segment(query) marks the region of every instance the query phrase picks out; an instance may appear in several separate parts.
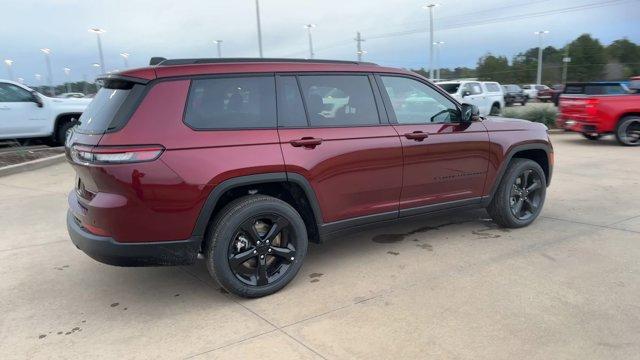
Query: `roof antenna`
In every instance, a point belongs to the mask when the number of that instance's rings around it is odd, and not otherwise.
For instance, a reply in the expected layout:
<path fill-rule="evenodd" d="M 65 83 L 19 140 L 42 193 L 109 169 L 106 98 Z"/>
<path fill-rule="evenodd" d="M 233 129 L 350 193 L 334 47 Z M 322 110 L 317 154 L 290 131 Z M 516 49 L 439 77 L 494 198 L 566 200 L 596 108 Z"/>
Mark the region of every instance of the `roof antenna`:
<path fill-rule="evenodd" d="M 149 64 L 150 66 L 157 65 L 166 60 L 167 60 L 166 58 L 162 57 L 152 57 L 150 60 Z"/>

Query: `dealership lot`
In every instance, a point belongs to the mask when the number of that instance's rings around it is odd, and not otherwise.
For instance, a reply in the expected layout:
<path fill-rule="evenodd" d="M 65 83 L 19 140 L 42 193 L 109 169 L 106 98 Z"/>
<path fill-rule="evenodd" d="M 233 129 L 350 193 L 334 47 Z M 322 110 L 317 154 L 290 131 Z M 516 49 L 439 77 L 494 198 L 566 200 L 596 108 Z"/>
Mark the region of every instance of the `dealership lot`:
<path fill-rule="evenodd" d="M 65 226 L 66 194 L 73 183 L 73 172 L 67 163 L 0 178 L 0 278 L 0 358 L 245 358 L 250 355 L 267 359 L 333 358 L 507 358 L 634 358 L 640 351 L 640 176 L 637 148 L 620 147 L 612 137 L 592 143 L 575 134 L 552 135 L 556 153 L 556 166 L 543 215 L 529 228 L 513 230 L 497 228 L 483 211 L 466 211 L 407 221 L 338 238 L 321 245 L 311 245 L 304 267 L 290 286 L 271 296 L 250 301 L 226 294 L 210 278 L 202 261 L 191 267 L 167 268 L 118 268 L 97 263 L 78 250 L 69 241 Z"/>

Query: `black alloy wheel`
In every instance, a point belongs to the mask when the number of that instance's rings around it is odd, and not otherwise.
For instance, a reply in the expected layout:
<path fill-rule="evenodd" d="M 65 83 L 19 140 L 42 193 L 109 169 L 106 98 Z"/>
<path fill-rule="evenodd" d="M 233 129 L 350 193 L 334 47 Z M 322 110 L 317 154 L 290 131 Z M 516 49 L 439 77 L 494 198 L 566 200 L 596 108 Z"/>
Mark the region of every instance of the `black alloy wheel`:
<path fill-rule="evenodd" d="M 526 169 L 518 175 L 512 185 L 511 194 L 509 203 L 512 214 L 519 220 L 526 221 L 538 213 L 539 208 L 542 202 L 541 192 L 540 191 L 543 186 L 542 181 L 536 172 L 531 169 Z"/>
<path fill-rule="evenodd" d="M 290 204 L 271 196 L 255 194 L 242 197 L 232 201 L 219 211 L 209 226 L 205 242 L 204 251 L 209 272 L 224 289 L 239 296 L 253 298 L 269 295 L 283 288 L 294 278 L 301 267 L 307 250 L 308 242 L 306 226 L 301 216 Z"/>
<path fill-rule="evenodd" d="M 288 220 L 278 214 L 266 214 L 251 218 L 243 222 L 229 245 L 229 254 L 228 259 L 229 265 L 236 278 L 247 285 L 256 286 L 264 286 L 275 282 L 285 274 L 296 257 L 296 240 L 292 233 L 291 226 Z"/>
<path fill-rule="evenodd" d="M 619 142 L 624 145 L 629 146 L 636 146 L 640 145 L 640 117 L 636 116 L 627 116 L 619 121 L 616 131 L 616 137 Z"/>

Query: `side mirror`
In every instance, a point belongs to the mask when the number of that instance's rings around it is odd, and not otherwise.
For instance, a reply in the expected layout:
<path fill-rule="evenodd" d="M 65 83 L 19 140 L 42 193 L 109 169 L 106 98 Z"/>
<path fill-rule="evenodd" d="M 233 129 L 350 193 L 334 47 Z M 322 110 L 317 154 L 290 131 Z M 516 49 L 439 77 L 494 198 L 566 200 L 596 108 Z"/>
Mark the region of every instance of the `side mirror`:
<path fill-rule="evenodd" d="M 42 108 L 44 104 L 42 100 L 35 90 L 31 92 L 32 97 L 32 101 L 37 104 L 38 107 Z"/>
<path fill-rule="evenodd" d="M 462 123 L 469 123 L 479 116 L 479 110 L 477 106 L 471 104 L 463 103 L 460 108 L 461 112 L 460 121 Z"/>
<path fill-rule="evenodd" d="M 465 97 L 471 95 L 471 92 L 468 90 L 466 90 L 462 92 L 462 97 Z"/>

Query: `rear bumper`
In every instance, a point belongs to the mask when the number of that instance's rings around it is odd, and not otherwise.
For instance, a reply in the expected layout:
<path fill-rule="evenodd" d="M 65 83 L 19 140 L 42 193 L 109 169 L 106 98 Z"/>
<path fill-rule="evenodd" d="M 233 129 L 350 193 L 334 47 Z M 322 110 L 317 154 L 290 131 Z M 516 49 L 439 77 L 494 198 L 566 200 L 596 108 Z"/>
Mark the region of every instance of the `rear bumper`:
<path fill-rule="evenodd" d="M 179 241 L 136 243 L 118 243 L 112 237 L 97 236 L 83 229 L 69 210 L 67 216 L 67 228 L 72 241 L 76 247 L 84 252 L 93 259 L 106 264 L 118 266 L 154 266 L 187 265 L 195 263 L 201 244 L 202 238 L 192 238 L 187 240 Z"/>
<path fill-rule="evenodd" d="M 601 128 L 600 123 L 591 121 L 585 121 L 585 119 L 577 116 L 564 116 L 560 115 L 556 120 L 556 125 L 561 128 L 566 130 L 575 132 L 592 134 L 597 133 L 605 133 L 604 129 Z"/>

